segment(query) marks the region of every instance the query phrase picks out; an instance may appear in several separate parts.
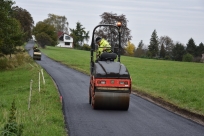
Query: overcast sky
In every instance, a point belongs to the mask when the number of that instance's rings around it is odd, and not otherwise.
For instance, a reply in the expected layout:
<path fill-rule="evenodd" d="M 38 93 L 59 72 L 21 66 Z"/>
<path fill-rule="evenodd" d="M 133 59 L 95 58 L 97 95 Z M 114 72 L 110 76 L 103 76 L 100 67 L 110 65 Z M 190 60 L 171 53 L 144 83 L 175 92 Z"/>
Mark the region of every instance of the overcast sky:
<path fill-rule="evenodd" d="M 47 18 L 49 13 L 57 15 L 65 16 L 69 23 L 69 28 L 76 28 L 76 23 L 79 22 L 82 24 L 86 31 L 90 31 L 90 38 L 94 27 L 103 19 L 99 16 L 105 12 L 110 12 L 115 13 L 118 15 L 124 14 L 128 21 L 127 26 L 131 31 L 132 39 L 131 41 L 136 47 L 141 40 L 143 40 L 144 44 L 148 45 L 149 44 L 152 32 L 156 29 L 158 37 L 163 36 L 169 36 L 175 42 L 179 42 L 185 45 L 191 37 L 193 38 L 197 46 L 202 42 L 204 43 L 204 0 L 54 0 L 13 0 L 17 3 L 13 6 L 18 6 L 22 8 L 27 10 L 31 15 L 35 23 L 42 21 Z M 90 45 L 91 38 L 89 42 Z"/>

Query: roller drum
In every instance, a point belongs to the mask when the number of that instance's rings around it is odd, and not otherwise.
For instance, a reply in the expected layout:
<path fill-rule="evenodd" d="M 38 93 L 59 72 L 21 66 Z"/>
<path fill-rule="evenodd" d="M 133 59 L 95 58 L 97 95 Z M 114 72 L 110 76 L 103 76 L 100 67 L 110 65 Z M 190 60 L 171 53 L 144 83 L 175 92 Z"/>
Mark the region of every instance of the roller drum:
<path fill-rule="evenodd" d="M 92 105 L 94 109 L 109 109 L 116 110 L 114 109 L 119 110 L 128 110 L 129 107 L 130 95 L 129 93 L 124 93 L 108 92 L 95 92 L 95 94 L 92 98 Z"/>

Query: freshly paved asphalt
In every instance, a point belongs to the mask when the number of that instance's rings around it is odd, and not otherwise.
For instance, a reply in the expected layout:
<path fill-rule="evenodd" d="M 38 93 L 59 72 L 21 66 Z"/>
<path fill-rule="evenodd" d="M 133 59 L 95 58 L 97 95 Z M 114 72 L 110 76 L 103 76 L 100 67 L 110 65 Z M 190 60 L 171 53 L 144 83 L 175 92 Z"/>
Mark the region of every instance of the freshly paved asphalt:
<path fill-rule="evenodd" d="M 55 82 L 58 87 L 59 91 L 63 98 L 63 110 L 68 131 L 69 136 L 204 136 L 204 126 L 198 124 L 166 110 L 154 104 L 135 95 L 131 94 L 130 98 L 130 102 L 129 111 L 99 110 L 93 110 L 91 106 L 88 102 L 89 76 L 83 74 L 54 61 L 43 55 L 41 61 L 35 61 L 40 65 L 51 75 Z M 33 52 L 32 48 L 34 43 L 30 41 L 26 47 L 28 49 L 31 56 Z M 89 63 L 88 61 L 83 63 Z"/>

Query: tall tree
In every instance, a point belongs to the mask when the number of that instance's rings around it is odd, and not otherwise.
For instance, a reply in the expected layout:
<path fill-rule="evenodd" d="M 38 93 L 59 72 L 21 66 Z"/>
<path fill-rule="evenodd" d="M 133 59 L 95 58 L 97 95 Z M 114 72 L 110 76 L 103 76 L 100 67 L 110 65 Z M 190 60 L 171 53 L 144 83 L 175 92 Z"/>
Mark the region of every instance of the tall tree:
<path fill-rule="evenodd" d="M 74 41 L 74 47 L 77 48 L 80 46 L 82 46 L 82 45 L 84 41 L 88 41 L 90 37 L 89 35 L 89 31 L 86 32 L 85 30 L 85 26 L 84 28 L 83 25 L 79 22 L 76 23 L 76 28 L 75 29 L 71 29 L 70 27 L 70 30 L 71 34 L 69 34 L 73 37 Z"/>
<path fill-rule="evenodd" d="M 183 55 L 185 54 L 185 50 L 184 45 L 183 45 L 180 43 L 176 43 L 176 44 L 172 51 L 173 59 L 177 61 L 182 61 Z"/>
<path fill-rule="evenodd" d="M 13 54 L 16 49 L 16 46 L 20 46 L 24 43 L 22 43 L 23 34 L 20 27 L 20 23 L 14 18 L 12 16 L 12 10 L 11 6 L 15 3 L 9 0 L 8 1 L 0 0 L 0 14 L 1 18 L 0 25 L 0 52 L 1 52 L 6 55 L 10 54 L 10 57 L 12 53 Z"/>
<path fill-rule="evenodd" d="M 127 44 L 127 42 L 131 40 L 132 36 L 130 34 L 130 30 L 127 26 L 127 24 L 128 20 L 127 20 L 125 15 L 118 15 L 115 13 L 111 13 L 105 12 L 101 15 L 102 21 L 98 24 L 111 24 L 115 25 L 119 20 L 122 24 L 121 29 L 121 44 L 124 48 Z M 96 33 L 96 35 L 104 38 L 109 41 L 112 46 L 118 46 L 118 32 L 115 27 L 100 27 Z"/>
<path fill-rule="evenodd" d="M 172 49 L 174 48 L 174 44 L 172 39 L 168 36 L 161 36 L 159 40 L 160 45 L 164 44 L 162 45 L 164 45 L 165 53 L 166 51 L 165 56 L 170 56 L 168 57 L 172 56 Z"/>
<path fill-rule="evenodd" d="M 69 33 L 68 30 L 68 24 L 69 24 L 66 17 L 65 16 L 61 16 L 53 14 L 48 14 L 48 18 L 43 21 L 45 23 L 50 24 L 48 25 L 53 25 L 56 30 L 56 32 L 60 32 L 58 31 L 62 32 Z"/>
<path fill-rule="evenodd" d="M 128 56 L 134 56 L 135 48 L 134 44 L 129 41 L 128 42 L 126 48 L 126 52 Z"/>
<path fill-rule="evenodd" d="M 150 45 L 148 47 L 150 53 L 150 57 L 156 57 L 157 56 L 159 51 L 159 47 L 157 46 L 159 46 L 159 42 L 156 30 L 154 30 L 151 36 L 150 43 Z"/>
<path fill-rule="evenodd" d="M 11 15 L 12 11 L 11 6 L 15 3 L 11 1 L 0 0 L 0 15 L 1 19 L 0 24 L 0 53 L 3 52 L 1 53 L 5 54 L 4 51 L 1 51 L 5 48 L 6 48 L 7 45 L 5 43 L 7 37 L 8 39 L 9 33 L 7 33 L 8 26 L 9 27 L 10 27 L 7 23 L 11 17 Z"/>
<path fill-rule="evenodd" d="M 143 40 L 141 40 L 138 45 L 138 48 L 143 48 L 144 45 Z"/>
<path fill-rule="evenodd" d="M 194 41 L 193 38 L 190 38 L 187 44 L 187 48 L 186 49 L 187 53 L 189 53 L 194 56 L 195 56 L 196 46 Z"/>
<path fill-rule="evenodd" d="M 140 57 L 145 56 L 145 50 L 143 49 L 144 45 L 143 40 L 141 40 L 138 45 L 138 47 L 135 51 L 135 57 Z"/>
<path fill-rule="evenodd" d="M 160 56 L 161 58 L 165 58 L 166 52 L 165 47 L 164 49 L 164 44 L 161 45 Z"/>
<path fill-rule="evenodd" d="M 17 6 L 13 7 L 12 6 L 13 13 L 13 17 L 19 21 L 21 25 L 21 28 L 24 32 L 24 40 L 25 42 L 29 40 L 31 37 L 32 39 L 32 31 L 34 23 L 33 19 L 30 13 L 25 9 L 21 8 Z"/>
<path fill-rule="evenodd" d="M 201 57 L 204 52 L 204 44 L 202 42 L 199 44 L 200 45 L 196 47 L 195 56 L 196 57 Z"/>
<path fill-rule="evenodd" d="M 57 43 L 57 35 L 55 31 L 55 29 L 53 25 L 50 25 L 41 21 L 40 22 L 39 21 L 33 29 L 33 34 L 35 35 L 37 42 L 41 45 L 39 46 L 45 47 L 45 45 L 55 46 Z"/>

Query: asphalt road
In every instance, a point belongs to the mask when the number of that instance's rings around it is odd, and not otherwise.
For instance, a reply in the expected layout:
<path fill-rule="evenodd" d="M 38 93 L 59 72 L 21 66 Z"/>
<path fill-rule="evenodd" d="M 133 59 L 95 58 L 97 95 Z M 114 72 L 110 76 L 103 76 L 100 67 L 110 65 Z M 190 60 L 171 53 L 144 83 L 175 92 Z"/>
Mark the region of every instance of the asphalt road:
<path fill-rule="evenodd" d="M 54 61 L 43 55 L 41 61 L 35 61 L 40 65 L 51 75 L 55 82 L 58 87 L 59 91 L 63 98 L 63 107 L 65 119 L 67 126 L 69 136 L 204 136 L 204 126 L 198 124 L 190 120 L 184 118 L 171 112 L 164 109 L 154 104 L 135 95 L 131 94 L 130 98 L 130 102 L 129 111 L 99 110 L 93 110 L 91 106 L 88 102 L 89 76 L 83 74 Z M 35 43 L 29 42 L 26 47 L 31 55 L 32 57 L 33 50 L 31 49 Z M 89 63 L 88 61 L 83 63 Z"/>

